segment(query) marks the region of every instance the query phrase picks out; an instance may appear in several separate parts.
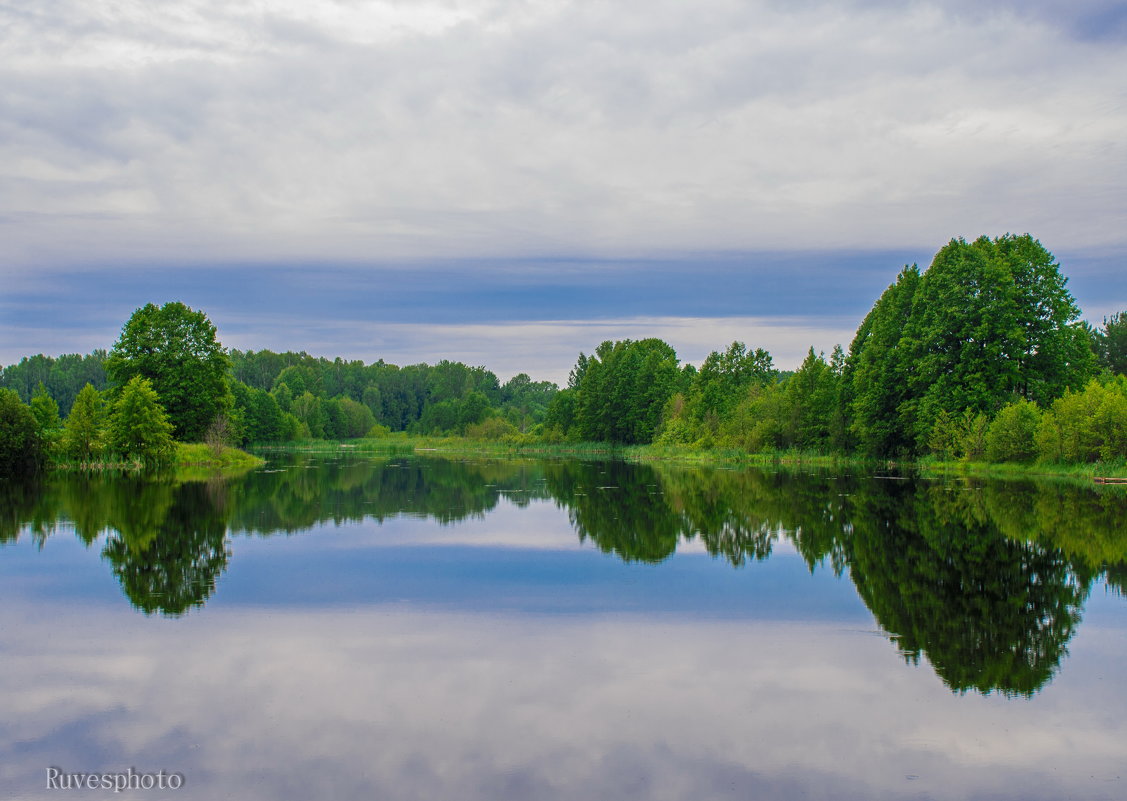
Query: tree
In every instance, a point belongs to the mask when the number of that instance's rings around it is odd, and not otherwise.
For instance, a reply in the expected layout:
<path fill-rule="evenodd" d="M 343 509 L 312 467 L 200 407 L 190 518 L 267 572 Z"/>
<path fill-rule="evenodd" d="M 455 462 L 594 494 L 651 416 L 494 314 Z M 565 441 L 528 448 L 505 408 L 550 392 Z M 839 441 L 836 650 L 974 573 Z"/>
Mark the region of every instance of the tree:
<path fill-rule="evenodd" d="M 85 461 L 101 452 L 105 439 L 102 395 L 88 382 L 78 394 L 65 423 L 62 444 L 64 454 L 73 459 Z"/>
<path fill-rule="evenodd" d="M 1100 362 L 1101 366 L 1109 370 L 1114 374 L 1122 375 L 1127 374 L 1127 310 L 1104 319 L 1103 331 L 1097 332 L 1097 344 Z"/>
<path fill-rule="evenodd" d="M 0 389 L 0 476 L 7 475 L 12 476 L 33 473 L 42 466 L 45 456 L 45 447 L 36 418 L 31 409 L 21 401 L 17 393 L 12 390 Z"/>
<path fill-rule="evenodd" d="M 912 368 L 908 375 L 910 402 L 905 411 L 916 437 L 923 443 L 942 409 L 954 414 L 968 408 L 991 416 L 1016 397 L 1044 405 L 1063 394 L 1066 389 L 1082 387 L 1095 369 L 1088 333 L 1077 321 L 1080 312 L 1052 255 L 1028 234 L 1021 236 L 1008 235 L 991 240 L 983 236 L 972 243 L 957 238 L 940 250 L 920 282 L 900 346 Z"/>
<path fill-rule="evenodd" d="M 847 383 L 853 434 L 864 451 L 874 454 L 885 454 L 909 449 L 911 440 L 901 416 L 901 406 L 907 399 L 907 367 L 901 338 L 912 312 L 913 302 L 920 280 L 918 268 L 914 265 L 903 269 L 895 283 L 886 289 L 862 323 L 850 347 L 850 352 L 845 365 L 844 379 Z"/>
<path fill-rule="evenodd" d="M 609 441 L 634 444 L 652 441 L 666 403 L 675 390 L 680 374 L 676 353 L 668 344 L 658 339 L 651 338 L 638 341 L 604 341 L 590 358 L 581 354 L 572 376 L 572 382 L 576 384 L 575 425 L 581 438 L 591 441 Z"/>
<path fill-rule="evenodd" d="M 954 239 L 938 252 L 928 270 L 921 276 L 915 267 L 904 269 L 897 282 L 883 294 L 858 331 L 845 366 L 845 393 L 853 419 L 852 430 L 863 450 L 877 454 L 920 452 L 931 444 L 937 421 L 947 422 L 968 412 L 991 417 L 1014 399 L 1023 398 L 1043 406 L 1070 389 L 1082 387 L 1095 370 L 1090 334 L 1078 319 L 1078 309 L 1051 254 L 1029 234 L 977 240 Z"/>
<path fill-rule="evenodd" d="M 157 462 L 167 459 L 173 447 L 172 425 L 160 403 L 157 394 L 148 380 L 135 375 L 126 385 L 114 406 L 110 421 L 111 446 L 123 456 L 146 462 Z"/>
<path fill-rule="evenodd" d="M 119 389 L 138 376 L 149 380 L 172 424 L 174 437 L 187 441 L 200 441 L 218 414 L 229 410 L 232 402 L 228 384 L 229 356 L 216 338 L 216 329 L 203 312 L 194 311 L 182 303 L 174 302 L 158 307 L 150 303 L 134 312 L 105 361 L 106 372 Z"/>
<path fill-rule="evenodd" d="M 724 353 L 713 351 L 705 359 L 700 369 L 692 376 L 685 413 L 694 423 L 706 423 L 710 430 L 714 431 L 718 422 L 728 417 L 736 405 L 746 397 L 749 388 L 754 385 L 763 386 L 775 382 L 779 373 L 774 369 L 772 358 L 768 352 L 760 348 L 749 352 L 743 342 L 734 341 Z"/>
<path fill-rule="evenodd" d="M 840 376 L 833 366 L 827 363 L 821 354 L 816 355 L 811 347 L 799 370 L 784 383 L 784 390 L 790 414 L 788 435 L 792 445 L 825 451 L 832 447 Z"/>
<path fill-rule="evenodd" d="M 36 419 L 40 431 L 45 441 L 53 443 L 61 436 L 62 422 L 59 415 L 59 406 L 49 394 L 44 384 L 40 382 L 32 396 L 30 407 Z"/>

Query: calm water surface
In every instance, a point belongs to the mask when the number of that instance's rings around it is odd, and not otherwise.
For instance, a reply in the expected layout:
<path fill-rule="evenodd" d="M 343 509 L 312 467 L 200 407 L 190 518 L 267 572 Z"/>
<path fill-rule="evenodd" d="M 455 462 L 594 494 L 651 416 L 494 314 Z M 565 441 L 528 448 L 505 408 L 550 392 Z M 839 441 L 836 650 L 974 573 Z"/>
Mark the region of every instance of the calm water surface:
<path fill-rule="evenodd" d="M 0 798 L 121 797 L 110 790 L 48 790 L 48 767 L 66 773 L 177 772 L 185 783 L 179 791 L 137 791 L 129 797 L 192 799 L 826 799 L 1121 799 L 1127 796 L 1127 491 L 1053 483 L 953 481 L 558 461 L 492 461 L 393 456 L 325 458 L 285 456 L 248 476 L 222 481 L 66 476 L 33 487 L 0 484 L 0 702 Z"/>

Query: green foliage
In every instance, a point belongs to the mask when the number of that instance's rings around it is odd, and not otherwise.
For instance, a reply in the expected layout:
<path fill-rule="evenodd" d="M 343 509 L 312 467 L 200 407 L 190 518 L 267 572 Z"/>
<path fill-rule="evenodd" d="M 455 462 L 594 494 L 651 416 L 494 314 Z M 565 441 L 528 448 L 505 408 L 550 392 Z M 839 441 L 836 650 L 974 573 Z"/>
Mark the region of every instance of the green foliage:
<path fill-rule="evenodd" d="M 174 443 L 172 437 L 173 427 L 149 380 L 137 374 L 126 384 L 113 407 L 110 418 L 110 445 L 121 456 L 147 463 L 157 463 L 170 460 Z"/>
<path fill-rule="evenodd" d="M 985 455 L 990 462 L 1032 462 L 1037 456 L 1037 448 L 1035 438 L 1040 422 L 1041 413 L 1035 404 L 1030 401 L 1022 399 L 1002 408 L 987 429 Z"/>
<path fill-rule="evenodd" d="M 147 378 L 167 411 L 176 438 L 188 441 L 200 441 L 214 418 L 230 409 L 232 402 L 228 384 L 228 356 L 216 337 L 216 329 L 203 312 L 194 311 L 182 303 L 175 302 L 158 307 L 151 303 L 135 311 L 127 323 L 105 362 L 106 373 L 120 389 L 136 376 Z"/>
<path fill-rule="evenodd" d="M 375 418 L 370 408 L 363 404 L 346 397 L 341 397 L 334 400 L 337 413 L 336 417 L 337 429 L 335 436 L 342 439 L 365 437 L 376 424 Z"/>
<path fill-rule="evenodd" d="M 238 380 L 233 380 L 231 389 L 234 401 L 234 411 L 239 420 L 242 435 L 241 442 L 254 444 L 280 442 L 286 439 L 286 428 L 283 411 L 274 395 L 261 389 L 249 386 Z"/>
<path fill-rule="evenodd" d="M 953 418 L 967 410 L 990 417 L 1015 396 L 1043 405 L 1087 381 L 1095 368 L 1086 326 L 1076 321 L 1079 311 L 1051 254 L 1030 236 L 1007 235 L 993 240 L 983 237 L 971 243 L 956 238 L 937 253 L 929 269 L 921 277 L 915 268 L 907 268 L 884 294 L 860 328 L 852 346 L 846 370 L 854 433 L 864 451 L 875 454 L 914 453 L 927 448 L 948 449 L 944 438 Z"/>
<path fill-rule="evenodd" d="M 928 439 L 928 447 L 931 453 L 943 460 L 949 460 L 961 457 L 964 453 L 966 434 L 963 418 L 952 415 L 946 410 L 941 410 L 934 423 Z"/>
<path fill-rule="evenodd" d="M 84 385 L 91 382 L 97 390 L 104 390 L 108 385 L 103 363 L 107 355 L 105 350 L 96 350 L 89 355 L 67 354 L 56 357 L 50 357 L 41 354 L 22 358 L 18 364 L 0 368 L 0 386 L 16 391 L 24 402 L 30 402 L 38 385 L 44 385 L 48 394 L 57 402 L 61 414 L 67 415 L 77 395 Z"/>
<path fill-rule="evenodd" d="M 365 435 L 367 438 L 380 439 L 387 438 L 391 433 L 388 427 L 378 423 L 373 425 Z"/>
<path fill-rule="evenodd" d="M 503 418 L 495 416 L 487 418 L 480 422 L 468 425 L 465 430 L 465 437 L 472 439 L 498 441 L 521 434 L 514 425 Z"/>
<path fill-rule="evenodd" d="M 733 431 L 721 432 L 722 427 L 731 428 L 729 423 L 738 408 L 745 403 L 753 389 L 773 385 L 778 376 L 769 353 L 761 348 L 749 352 L 743 342 L 732 342 L 725 353 L 714 351 L 707 357 L 699 370 L 685 369 L 678 377 L 677 390 L 666 405 L 656 441 L 664 444 L 697 443 L 711 445 L 740 435 Z"/>
<path fill-rule="evenodd" d="M 971 409 L 965 409 L 963 416 L 963 428 L 965 432 L 963 444 L 964 448 L 964 459 L 971 461 L 980 461 L 985 457 L 987 446 L 987 437 L 989 429 L 989 418 L 981 412 L 976 413 Z"/>
<path fill-rule="evenodd" d="M 62 433 L 62 423 L 59 413 L 59 406 L 48 393 L 45 385 L 41 382 L 37 386 L 30 403 L 31 410 L 36 419 L 38 428 L 41 436 L 47 443 L 52 443 L 58 440 Z"/>
<path fill-rule="evenodd" d="M 87 384 L 78 394 L 66 421 L 61 445 L 64 456 L 79 462 L 88 461 L 101 453 L 106 442 L 105 419 L 102 396 L 92 384 Z"/>
<path fill-rule="evenodd" d="M 689 414 L 697 420 L 725 417 L 742 398 L 750 386 L 774 383 L 777 375 L 771 356 L 762 348 L 749 353 L 744 343 L 736 341 L 731 344 L 725 353 L 711 352 L 699 370 L 692 378 L 689 403 Z"/>
<path fill-rule="evenodd" d="M 840 410 L 840 371 L 811 349 L 798 371 L 782 385 L 787 408 L 786 415 L 785 446 L 827 452 L 840 448 L 844 439 L 844 416 Z"/>
<path fill-rule="evenodd" d="M 300 396 L 295 397 L 290 407 L 290 411 L 303 426 L 307 437 L 320 439 L 326 436 L 325 426 L 328 420 L 324 403 L 321 398 L 314 396 L 310 391 L 304 391 Z"/>
<path fill-rule="evenodd" d="M 1123 311 L 1104 319 L 1103 330 L 1096 332 L 1096 342 L 1100 365 L 1114 374 L 1121 375 L 1127 374 L 1127 311 Z"/>
<path fill-rule="evenodd" d="M 680 371 L 675 351 L 666 343 L 658 339 L 637 340 L 604 341 L 590 358 L 582 354 L 572 375 L 575 386 L 574 431 L 583 440 L 623 443 L 644 443 L 652 441 L 666 403 L 677 387 Z"/>
<path fill-rule="evenodd" d="M 0 388 L 0 476 L 19 476 L 34 473 L 42 467 L 46 457 L 45 443 L 41 433 L 39 424 L 31 408 L 24 404 L 15 391 Z"/>
<path fill-rule="evenodd" d="M 503 386 L 489 369 L 444 360 L 435 365 L 418 364 L 401 367 L 378 361 L 368 366 L 359 361 L 317 358 L 305 353 L 233 350 L 231 354 L 233 376 L 252 390 L 268 390 L 282 412 L 293 412 L 293 402 L 307 393 L 322 401 L 323 421 L 308 418 L 308 400 L 300 404 L 296 413 L 314 436 L 349 438 L 362 426 L 361 413 L 347 401 L 362 404 L 372 413 L 374 422 L 393 430 L 423 432 L 457 431 L 482 419 L 494 409 L 520 429 L 529 430 L 542 422 L 557 388 L 551 382 L 534 382 L 525 374 L 519 374 Z"/>
<path fill-rule="evenodd" d="M 318 397 L 324 393 L 322 377 L 314 365 L 307 364 L 293 365 L 284 368 L 274 381 L 272 389 L 276 390 L 284 385 L 295 398 L 307 392 Z"/>
<path fill-rule="evenodd" d="M 849 385 L 851 432 L 863 453 L 878 455 L 899 453 L 909 450 L 913 443 L 910 417 L 904 414 L 908 400 L 908 377 L 912 367 L 907 353 L 911 344 L 902 340 L 912 312 L 915 296 L 920 280 L 918 268 L 914 265 L 902 270 L 896 282 L 885 291 L 863 321 L 851 345 L 845 371 Z"/>
<path fill-rule="evenodd" d="M 1035 436 L 1038 453 L 1042 460 L 1050 462 L 1093 462 L 1099 460 L 1107 461 L 1127 457 L 1127 377 L 1120 376 L 1105 382 L 1092 380 L 1080 392 L 1069 392 L 1054 402 L 1049 410 L 1044 414 Z"/>

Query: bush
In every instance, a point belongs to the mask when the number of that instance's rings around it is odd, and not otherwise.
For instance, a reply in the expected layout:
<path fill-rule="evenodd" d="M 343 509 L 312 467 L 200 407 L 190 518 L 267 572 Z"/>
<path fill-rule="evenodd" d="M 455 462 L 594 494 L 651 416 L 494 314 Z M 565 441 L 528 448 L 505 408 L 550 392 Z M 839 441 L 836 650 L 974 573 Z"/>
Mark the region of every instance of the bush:
<path fill-rule="evenodd" d="M 466 427 L 465 434 L 466 438 L 498 441 L 519 434 L 518 429 L 509 422 L 500 417 L 491 417 L 475 424 L 471 424 Z"/>
<path fill-rule="evenodd" d="M 1054 402 L 1050 412 L 1046 413 L 1035 436 L 1039 455 L 1043 460 L 1058 462 L 1093 462 L 1099 460 L 1110 460 L 1127 456 L 1127 380 L 1121 377 L 1102 382 L 1094 379 L 1080 392 L 1068 392 Z"/>
<path fill-rule="evenodd" d="M 1031 462 L 1039 455 L 1035 439 L 1040 422 L 1041 414 L 1037 406 L 1030 401 L 1022 399 L 1001 409 L 986 431 L 985 448 L 987 460 L 994 462 Z"/>

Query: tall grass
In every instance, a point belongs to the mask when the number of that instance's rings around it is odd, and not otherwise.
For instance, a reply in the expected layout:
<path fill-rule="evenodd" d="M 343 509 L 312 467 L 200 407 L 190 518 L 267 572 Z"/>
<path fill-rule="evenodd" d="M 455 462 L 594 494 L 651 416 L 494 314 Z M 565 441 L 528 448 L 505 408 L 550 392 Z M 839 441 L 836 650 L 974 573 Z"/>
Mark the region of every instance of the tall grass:
<path fill-rule="evenodd" d="M 90 472 L 148 472 L 174 470 L 185 468 L 206 468 L 213 471 L 229 472 L 251 469 L 264 463 L 263 459 L 236 448 L 224 446 L 219 452 L 205 443 L 181 443 L 177 442 L 166 458 L 155 460 L 143 460 L 111 452 L 104 452 L 95 457 L 84 459 L 56 456 L 51 461 L 51 468 L 60 470 Z"/>
<path fill-rule="evenodd" d="M 771 467 L 776 466 L 906 472 L 918 472 L 924 475 L 965 475 L 1005 478 L 1050 476 L 1091 480 L 1097 477 L 1127 478 L 1127 460 L 1079 464 L 1031 464 L 943 461 L 930 457 L 914 460 L 879 459 L 854 455 L 821 453 L 796 449 L 762 452 L 750 452 L 737 448 L 701 448 L 688 445 L 622 445 L 592 442 L 566 443 L 545 443 L 522 439 L 483 440 L 460 437 L 418 436 L 398 432 L 386 437 L 351 440 L 310 440 L 255 447 L 255 452 L 408 454 L 419 452 L 486 455 L 499 458 L 510 457 L 621 459 L 632 461 L 666 461 Z"/>

